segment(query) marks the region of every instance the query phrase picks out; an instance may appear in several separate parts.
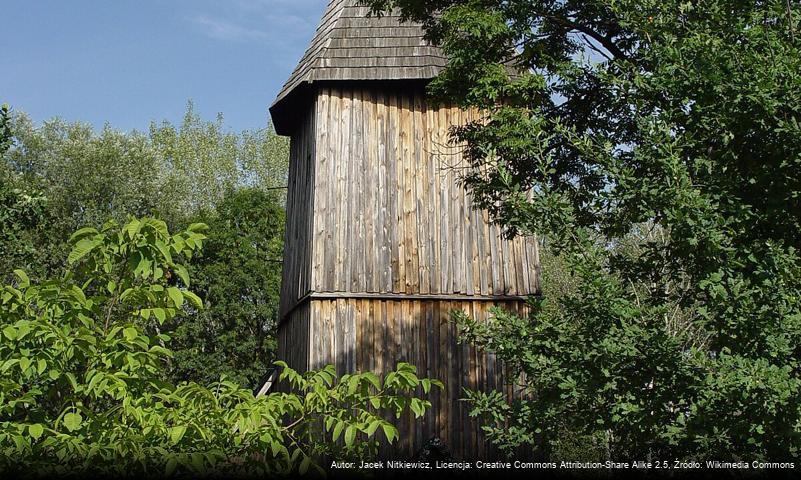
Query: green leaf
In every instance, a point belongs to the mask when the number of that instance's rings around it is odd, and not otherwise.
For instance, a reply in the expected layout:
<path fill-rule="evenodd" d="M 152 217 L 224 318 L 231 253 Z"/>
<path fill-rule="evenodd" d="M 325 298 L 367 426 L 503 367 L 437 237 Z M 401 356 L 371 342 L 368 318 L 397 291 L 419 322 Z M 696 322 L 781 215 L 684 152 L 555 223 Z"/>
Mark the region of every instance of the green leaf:
<path fill-rule="evenodd" d="M 354 443 L 357 431 L 355 425 L 350 425 L 346 428 L 344 440 L 347 447 L 351 447 Z"/>
<path fill-rule="evenodd" d="M 184 297 L 180 289 L 173 287 L 168 287 L 167 290 L 168 295 L 173 302 L 176 308 L 180 308 L 184 302 Z"/>
<path fill-rule="evenodd" d="M 65 414 L 63 418 L 63 424 L 69 431 L 73 432 L 79 429 L 82 423 L 83 419 L 80 413 L 70 412 Z"/>
<path fill-rule="evenodd" d="M 424 393 L 427 394 L 429 393 L 431 386 L 431 381 L 428 379 L 422 379 L 421 382 L 423 389 Z"/>
<path fill-rule="evenodd" d="M 344 422 L 340 419 L 335 426 L 332 435 L 332 441 L 336 442 L 340 435 L 344 426 Z"/>
<path fill-rule="evenodd" d="M 365 432 L 368 436 L 372 437 L 375 433 L 379 426 L 381 426 L 383 422 L 379 419 L 376 419 L 371 422 L 367 428 Z"/>
<path fill-rule="evenodd" d="M 203 308 L 203 303 L 201 299 L 195 294 L 194 293 L 187 290 L 183 292 L 184 297 L 188 298 L 196 308 L 201 309 Z"/>
<path fill-rule="evenodd" d="M 96 229 L 92 227 L 85 227 L 78 230 L 71 235 L 68 241 L 68 243 L 72 244 L 79 239 L 89 235 L 93 235 L 99 233 Z"/>
<path fill-rule="evenodd" d="M 138 233 L 142 225 L 138 219 L 132 219 L 129 223 L 125 225 L 124 230 L 128 235 L 129 239 L 133 240 L 134 236 Z"/>
<path fill-rule="evenodd" d="M 17 331 L 13 326 L 9 325 L 3 329 L 3 335 L 10 340 L 15 340 L 17 337 Z"/>
<path fill-rule="evenodd" d="M 153 314 L 156 317 L 160 324 L 163 324 L 166 318 L 166 314 L 164 309 L 160 308 L 155 308 L 151 310 Z"/>
<path fill-rule="evenodd" d="M 26 288 L 30 286 L 30 280 L 26 273 L 22 270 L 20 269 L 16 269 L 12 272 L 18 277 L 19 281 L 19 288 L 23 288 L 22 289 Z"/>
<path fill-rule="evenodd" d="M 32 364 L 32 360 L 30 358 L 26 357 L 20 357 L 19 362 L 20 368 L 22 372 L 26 372 L 31 365 Z"/>
<path fill-rule="evenodd" d="M 66 372 L 65 375 L 73 390 L 73 391 L 77 391 L 78 387 L 76 379 L 73 373 L 69 372 Z"/>
<path fill-rule="evenodd" d="M 190 286 L 190 280 L 188 272 L 186 268 L 182 265 L 175 265 L 174 268 L 175 273 L 177 274 L 185 286 L 188 287 Z"/>
<path fill-rule="evenodd" d="M 37 440 L 41 437 L 44 431 L 43 425 L 39 424 L 33 424 L 28 427 L 29 435 L 30 433 L 31 437 Z"/>
<path fill-rule="evenodd" d="M 389 443 L 393 443 L 393 440 L 398 437 L 397 429 L 392 425 L 388 423 L 382 423 L 382 428 L 386 438 Z"/>
<path fill-rule="evenodd" d="M 173 446 L 179 443 L 183 437 L 187 429 L 187 427 L 183 425 L 179 426 L 175 426 L 170 429 L 170 439 Z"/>
<path fill-rule="evenodd" d="M 123 330 L 123 332 L 124 338 L 129 341 L 133 341 L 135 339 L 139 336 L 139 331 L 134 327 L 128 327 Z"/>
<path fill-rule="evenodd" d="M 73 264 L 85 256 L 89 253 L 95 248 L 101 244 L 98 240 L 84 238 L 77 243 L 69 254 L 67 260 L 69 264 Z"/>

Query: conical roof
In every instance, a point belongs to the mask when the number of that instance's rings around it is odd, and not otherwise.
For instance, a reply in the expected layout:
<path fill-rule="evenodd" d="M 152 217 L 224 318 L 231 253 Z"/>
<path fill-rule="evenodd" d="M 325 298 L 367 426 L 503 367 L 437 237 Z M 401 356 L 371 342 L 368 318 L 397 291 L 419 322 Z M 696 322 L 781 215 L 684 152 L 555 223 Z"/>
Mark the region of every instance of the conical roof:
<path fill-rule="evenodd" d="M 424 32 L 419 24 L 408 22 L 401 23 L 398 15 L 394 13 L 381 16 L 368 16 L 369 7 L 359 6 L 359 0 L 331 0 L 308 48 L 278 95 L 270 109 L 277 130 L 282 134 L 280 126 L 289 98 L 304 86 L 317 82 L 333 81 L 410 80 L 427 80 L 435 77 L 446 63 L 446 58 L 438 48 L 427 43 L 423 38 Z"/>

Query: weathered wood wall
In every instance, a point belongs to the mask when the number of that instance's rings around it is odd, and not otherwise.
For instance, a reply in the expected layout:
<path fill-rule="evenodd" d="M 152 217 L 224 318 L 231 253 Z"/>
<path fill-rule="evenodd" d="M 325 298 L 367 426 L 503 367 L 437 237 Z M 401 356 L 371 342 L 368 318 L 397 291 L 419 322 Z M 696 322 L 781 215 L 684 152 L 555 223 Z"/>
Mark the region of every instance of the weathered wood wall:
<path fill-rule="evenodd" d="M 444 381 L 446 390 L 433 396 L 433 409 L 422 423 L 402 418 L 401 443 L 394 458 L 409 456 L 433 435 L 439 436 L 460 456 L 475 457 L 486 452 L 477 425 L 468 418 L 466 404 L 458 401 L 464 388 L 502 388 L 512 395 L 502 368 L 492 356 L 459 343 L 453 324 L 448 322 L 451 309 L 461 309 L 483 320 L 490 305 L 500 304 L 516 310 L 522 308 L 521 296 L 539 292 L 537 243 L 533 238 L 504 239 L 499 228 L 489 223 L 486 214 L 473 208 L 469 195 L 457 180 L 465 167 L 459 148 L 448 143 L 450 126 L 466 123 L 472 114 L 450 107 L 428 108 L 422 90 L 350 87 L 318 89 L 303 123 L 292 137 L 291 159 L 281 315 L 283 320 L 279 330 L 279 356 L 296 369 L 317 368 L 332 362 L 339 372 L 368 370 L 382 373 L 402 360 L 418 366 L 420 374 Z"/>
<path fill-rule="evenodd" d="M 412 300 L 397 300 L 357 298 L 313 299 L 293 311 L 292 318 L 281 325 L 280 348 L 285 354 L 281 358 L 296 369 L 319 368 L 327 364 L 334 364 L 338 373 L 371 371 L 381 373 L 391 370 L 401 361 L 416 365 L 419 375 L 441 380 L 446 388 L 442 390 L 434 388 L 428 398 L 433 406 L 422 419 L 415 420 L 411 415 L 405 415 L 399 420 L 393 420 L 400 430 L 400 441 L 384 454 L 393 459 L 409 458 L 427 441 L 435 436 L 441 438 L 458 457 L 482 458 L 490 451 L 476 422 L 468 416 L 468 405 L 462 401 L 464 388 L 483 390 L 500 389 L 511 398 L 514 393 L 505 369 L 494 355 L 459 342 L 455 324 L 451 320 L 451 311 L 460 310 L 478 319 L 486 319 L 491 306 L 498 305 L 512 311 L 521 312 L 526 308 L 523 302 Z"/>
<path fill-rule="evenodd" d="M 484 214 L 472 208 L 468 194 L 458 183 L 458 175 L 464 166 L 459 147 L 448 147 L 449 126 L 468 122 L 468 114 L 455 108 L 428 109 L 422 91 L 397 91 L 346 88 L 321 90 L 317 97 L 316 162 L 312 264 L 312 287 L 314 291 L 337 292 L 450 293 L 472 295 L 522 295 L 538 290 L 536 270 L 527 266 L 537 264 L 535 242 L 522 239 L 502 242 L 498 226 L 489 225 Z"/>
<path fill-rule="evenodd" d="M 534 238 L 503 240 L 499 227 L 489 224 L 486 214 L 471 207 L 471 199 L 457 179 L 465 166 L 458 147 L 448 146 L 448 128 L 467 121 L 470 115 L 455 108 L 427 108 L 422 91 L 387 91 L 371 89 L 324 89 L 320 91 L 305 122 L 292 137 L 292 159 L 288 197 L 287 254 L 282 294 L 285 313 L 308 292 L 349 292 L 427 294 L 458 294 L 474 296 L 524 295 L 538 291 L 537 248 Z"/>
<path fill-rule="evenodd" d="M 314 184 L 316 156 L 315 141 L 315 113 L 312 105 L 291 137 L 290 142 L 290 162 L 286 205 L 287 209 L 287 219 L 285 233 L 286 252 L 283 263 L 279 315 L 282 320 L 297 304 L 299 300 L 311 290 L 311 264 L 312 226 L 315 193 Z"/>

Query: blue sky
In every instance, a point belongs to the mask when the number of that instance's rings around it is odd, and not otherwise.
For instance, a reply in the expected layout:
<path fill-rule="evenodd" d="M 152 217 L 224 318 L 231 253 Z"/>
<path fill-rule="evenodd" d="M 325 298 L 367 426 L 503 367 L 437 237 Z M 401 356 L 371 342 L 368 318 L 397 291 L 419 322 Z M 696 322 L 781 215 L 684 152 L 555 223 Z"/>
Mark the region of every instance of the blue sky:
<path fill-rule="evenodd" d="M 0 101 L 26 112 L 38 123 L 53 116 L 90 122 L 99 129 L 106 122 L 121 130 L 146 130 L 151 120 L 180 122 L 189 99 L 193 100 L 197 112 L 207 119 L 213 119 L 218 112 L 223 112 L 226 126 L 233 130 L 261 128 L 267 124 L 269 106 L 308 44 L 328 0 L 116 0 L 112 1 L 64 0 L 2 0 L 3 46 L 0 50 Z"/>

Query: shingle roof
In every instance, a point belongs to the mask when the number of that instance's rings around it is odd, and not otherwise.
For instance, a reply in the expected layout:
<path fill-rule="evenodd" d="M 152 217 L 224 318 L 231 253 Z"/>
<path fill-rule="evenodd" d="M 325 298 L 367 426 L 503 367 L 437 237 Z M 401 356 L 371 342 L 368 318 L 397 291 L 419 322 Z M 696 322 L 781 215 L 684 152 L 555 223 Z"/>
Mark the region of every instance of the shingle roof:
<path fill-rule="evenodd" d="M 271 112 L 300 86 L 318 81 L 369 80 L 424 80 L 434 78 L 446 63 L 446 59 L 438 48 L 430 45 L 423 39 L 423 28 L 418 24 L 409 22 L 401 23 L 399 16 L 394 13 L 381 16 L 368 16 L 369 7 L 359 6 L 357 0 L 331 0 L 308 48 L 273 103 Z"/>

